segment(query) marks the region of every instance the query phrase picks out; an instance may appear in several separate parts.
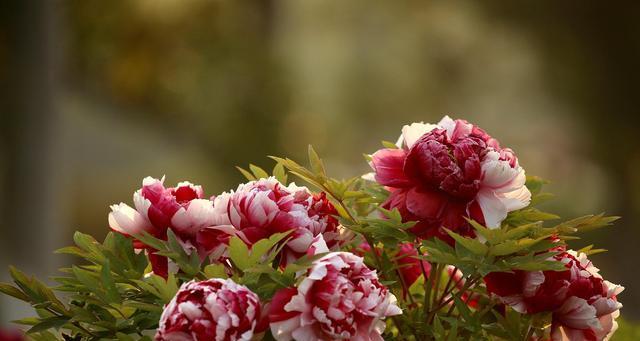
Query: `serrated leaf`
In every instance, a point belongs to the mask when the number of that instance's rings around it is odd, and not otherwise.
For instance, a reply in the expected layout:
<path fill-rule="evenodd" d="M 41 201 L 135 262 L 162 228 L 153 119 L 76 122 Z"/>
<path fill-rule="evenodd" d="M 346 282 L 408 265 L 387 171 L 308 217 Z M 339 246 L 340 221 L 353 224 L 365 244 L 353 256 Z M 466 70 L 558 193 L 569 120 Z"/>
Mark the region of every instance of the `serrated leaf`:
<path fill-rule="evenodd" d="M 450 230 L 445 228 L 445 230 L 456 242 L 458 244 L 475 254 L 483 256 L 486 255 L 489 249 L 488 246 L 476 240 L 477 239 L 466 238 Z"/>
<path fill-rule="evenodd" d="M 501 233 L 502 232 L 498 229 L 490 229 L 486 227 L 483 226 L 474 220 L 472 219 L 467 219 L 467 220 L 470 224 L 482 238 L 484 238 L 488 243 L 492 244 L 496 242 L 496 240 Z"/>

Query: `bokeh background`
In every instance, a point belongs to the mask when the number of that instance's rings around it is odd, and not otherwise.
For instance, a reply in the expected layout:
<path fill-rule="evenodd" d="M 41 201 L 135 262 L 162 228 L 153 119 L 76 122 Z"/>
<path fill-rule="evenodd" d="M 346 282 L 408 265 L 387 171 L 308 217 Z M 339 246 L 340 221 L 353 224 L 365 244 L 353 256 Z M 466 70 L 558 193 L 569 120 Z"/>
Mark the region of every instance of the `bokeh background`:
<path fill-rule="evenodd" d="M 377 150 L 380 140 L 395 140 L 402 125 L 414 121 L 436 122 L 444 114 L 473 121 L 516 151 L 527 172 L 551 180 L 548 189 L 558 195 L 546 208 L 567 218 L 602 211 L 624 217 L 616 226 L 588 234 L 576 247 L 596 243 L 610 252 L 592 257 L 609 281 L 625 284 L 623 316 L 632 321 L 640 319 L 640 273 L 638 269 L 640 237 L 640 149 L 638 139 L 640 80 L 640 2 L 530 1 L 475 2 L 468 1 L 266 0 L 143 0 L 129 1 L 2 1 L 0 10 L 0 269 L 13 264 L 45 278 L 69 260 L 50 252 L 69 243 L 74 229 L 102 237 L 107 231 L 109 204 L 129 201 L 145 175 L 166 176 L 169 184 L 188 179 L 203 185 L 209 195 L 235 187 L 242 179 L 233 166 L 251 163 L 271 167 L 266 155 L 283 155 L 302 160 L 310 143 L 323 155 L 332 174 L 345 178 L 368 170 L 361 153 Z M 0 300 L 0 322 L 27 315 L 27 308 L 2 296 Z M 7 280 L 5 271 L 0 271 L 0 279 Z"/>

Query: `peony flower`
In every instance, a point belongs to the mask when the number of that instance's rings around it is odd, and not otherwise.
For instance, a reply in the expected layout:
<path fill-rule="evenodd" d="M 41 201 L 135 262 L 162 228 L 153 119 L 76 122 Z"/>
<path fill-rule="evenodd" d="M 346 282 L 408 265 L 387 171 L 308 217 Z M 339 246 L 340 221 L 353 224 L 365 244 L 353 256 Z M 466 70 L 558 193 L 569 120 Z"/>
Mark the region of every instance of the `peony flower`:
<path fill-rule="evenodd" d="M 25 341 L 27 340 L 23 332 L 18 329 L 13 328 L 9 328 L 5 329 L 4 328 L 0 328 L 0 341 Z"/>
<path fill-rule="evenodd" d="M 174 188 L 164 188 L 164 177 L 160 180 L 147 176 L 143 181 L 142 188 L 134 193 L 133 198 L 135 209 L 123 203 L 111 206 L 112 211 L 108 217 L 109 225 L 112 230 L 127 236 L 139 234 L 145 231 L 160 239 L 167 240 L 167 230 L 171 229 L 179 237 L 186 247 L 193 246 L 196 242 L 198 234 L 202 228 L 212 226 L 220 223 L 222 218 L 216 212 L 211 201 L 203 198 L 203 191 L 201 186 L 194 185 L 188 182 L 181 182 Z M 154 273 L 163 276 L 167 276 L 168 264 L 166 257 L 157 256 L 151 252 L 149 257 L 152 264 Z M 143 249 L 147 247 L 139 241 L 135 241 L 136 248 Z"/>
<path fill-rule="evenodd" d="M 566 271 L 523 271 L 517 270 L 511 273 L 491 273 L 484 278 L 487 287 L 487 291 L 504 303 L 519 312 L 532 314 L 542 312 L 551 312 L 553 317 L 552 328 L 552 340 L 606 340 L 611 336 L 617 327 L 615 319 L 619 314 L 619 310 L 622 306 L 617 300 L 617 295 L 621 293 L 624 288 L 604 280 L 584 253 L 578 254 L 570 249 L 553 257 L 565 264 Z"/>
<path fill-rule="evenodd" d="M 240 185 L 235 192 L 224 193 L 217 197 L 214 206 L 214 210 L 219 211 L 225 216 L 221 224 L 204 230 L 198 243 L 206 248 L 212 248 L 228 242 L 228 235 L 236 235 L 250 246 L 262 239 L 268 238 L 277 233 L 290 232 L 289 240 L 282 251 L 282 263 L 286 264 L 297 259 L 306 254 L 317 236 L 321 235 L 329 248 L 335 247 L 341 241 L 338 221 L 335 216 L 337 212 L 327 198 L 325 193 L 313 194 L 305 187 L 299 187 L 294 184 L 285 186 L 272 177 Z"/>
<path fill-rule="evenodd" d="M 416 225 L 411 229 L 418 237 L 427 238 L 435 236 L 453 242 L 440 227 L 446 227 L 464 235 L 475 234 L 465 218 L 471 218 L 491 228 L 497 228 L 506 217 L 508 212 L 527 207 L 531 195 L 525 184 L 525 172 L 518 164 L 515 154 L 509 148 L 501 148 L 498 142 L 481 129 L 463 120 L 453 120 L 446 115 L 437 125 L 416 123 L 404 127 L 397 143 L 398 149 L 381 149 L 373 154 L 371 164 L 375 174 L 375 180 L 389 189 L 390 196 L 383 206 L 387 208 L 397 208 L 405 221 L 417 221 Z"/>
<path fill-rule="evenodd" d="M 252 340 L 255 334 L 262 332 L 258 324 L 261 316 L 261 308 L 259 299 L 257 295 L 244 286 L 237 284 L 232 279 L 211 279 L 202 282 L 191 281 L 183 284 L 174 298 L 165 307 L 160 319 L 158 331 L 155 337 L 155 341 L 203 341 L 214 340 L 219 341 Z"/>
<path fill-rule="evenodd" d="M 302 341 L 341 340 L 366 341 L 371 340 L 383 340 L 381 335 L 385 327 L 384 318 L 402 313 L 396 302 L 396 298 L 378 280 L 376 272 L 366 267 L 362 258 L 346 252 L 333 252 L 315 261 L 297 288 L 286 288 L 277 292 L 269 306 L 269 320 L 272 334 L 277 341 L 296 340 Z"/>

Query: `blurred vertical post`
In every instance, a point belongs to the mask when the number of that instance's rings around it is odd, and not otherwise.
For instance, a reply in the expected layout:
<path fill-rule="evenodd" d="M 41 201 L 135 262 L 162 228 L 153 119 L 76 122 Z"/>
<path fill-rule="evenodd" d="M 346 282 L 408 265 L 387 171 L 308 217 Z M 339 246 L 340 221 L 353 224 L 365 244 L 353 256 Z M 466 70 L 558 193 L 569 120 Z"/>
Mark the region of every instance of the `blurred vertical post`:
<path fill-rule="evenodd" d="M 5 270 L 8 264 L 13 264 L 31 273 L 41 276 L 51 275 L 56 265 L 50 255 L 56 245 L 60 229 L 54 197 L 56 177 L 52 172 L 55 152 L 55 127 L 57 122 L 56 101 L 56 47 L 58 43 L 55 28 L 55 1 L 26 1 L 17 0 L 1 2 L 3 60 L 4 70 L 1 75 L 3 104 L 0 132 L 1 161 L 4 165 L 2 176 L 0 204 L 0 229 L 1 237 L 0 266 Z M 5 321 L 25 315 L 26 307 L 3 297 L 0 303 L 0 321 Z M 7 272 L 3 269 L 0 276 L 5 277 Z"/>

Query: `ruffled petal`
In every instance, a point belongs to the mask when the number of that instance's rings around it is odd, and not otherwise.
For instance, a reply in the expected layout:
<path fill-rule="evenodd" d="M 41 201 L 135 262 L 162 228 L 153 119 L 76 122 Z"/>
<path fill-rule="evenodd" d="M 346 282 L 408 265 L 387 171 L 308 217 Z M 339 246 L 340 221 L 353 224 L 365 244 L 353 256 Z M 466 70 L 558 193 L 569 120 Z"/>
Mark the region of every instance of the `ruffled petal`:
<path fill-rule="evenodd" d="M 385 186 L 398 187 L 405 187 L 410 185 L 411 183 L 404 173 L 403 168 L 404 162 L 408 153 L 401 149 L 381 149 L 372 155 L 371 165 L 375 172 L 375 180 L 379 183 Z"/>

